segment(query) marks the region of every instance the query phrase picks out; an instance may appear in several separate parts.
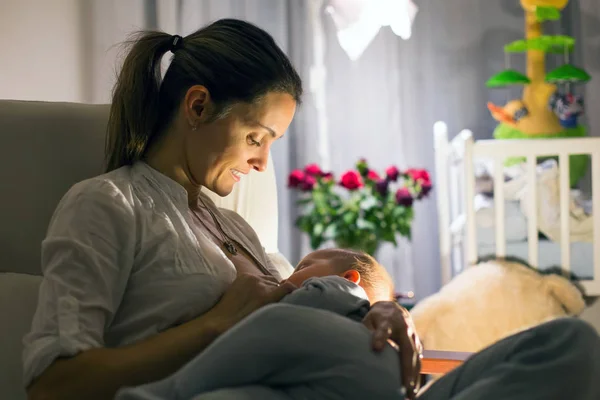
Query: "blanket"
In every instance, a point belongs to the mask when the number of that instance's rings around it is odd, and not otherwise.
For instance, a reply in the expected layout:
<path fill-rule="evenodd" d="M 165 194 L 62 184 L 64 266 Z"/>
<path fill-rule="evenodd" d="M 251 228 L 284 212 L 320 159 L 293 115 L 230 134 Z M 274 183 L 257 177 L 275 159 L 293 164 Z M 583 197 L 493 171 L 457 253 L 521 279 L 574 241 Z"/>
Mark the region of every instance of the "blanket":
<path fill-rule="evenodd" d="M 371 349 L 372 334 L 361 322 L 369 309 L 369 303 L 362 288 L 340 277 L 322 277 L 308 279 L 302 287 L 283 298 L 281 302 L 264 307 L 250 315 L 224 334 L 177 372 L 164 380 L 136 387 L 123 389 L 116 395 L 116 400 L 150 400 L 167 399 L 196 400 L 235 400 L 364 399 L 399 399 L 401 390 L 400 369 L 397 352 L 390 345 L 378 354 Z"/>
<path fill-rule="evenodd" d="M 561 243 L 560 199 L 560 182 L 559 167 L 556 160 L 548 159 L 539 164 L 536 168 L 536 185 L 537 197 L 536 202 L 538 230 L 553 242 Z M 504 168 L 505 181 L 504 186 L 505 211 L 507 212 L 507 240 L 511 242 L 511 235 L 516 221 L 518 234 L 523 234 L 529 212 L 529 200 L 530 184 L 527 180 L 526 163 Z M 571 190 L 569 194 L 569 229 L 571 242 L 593 242 L 593 217 L 590 202 L 585 200 L 580 191 Z M 478 160 L 476 166 L 477 179 L 485 181 L 487 185 L 477 184 L 476 204 L 481 205 L 481 197 L 488 197 L 492 203 L 491 194 L 493 168 L 491 164 Z M 514 202 L 518 203 L 523 217 L 519 219 L 514 209 Z M 476 213 L 478 225 L 483 214 L 476 208 Z M 489 208 L 490 214 L 494 210 Z"/>

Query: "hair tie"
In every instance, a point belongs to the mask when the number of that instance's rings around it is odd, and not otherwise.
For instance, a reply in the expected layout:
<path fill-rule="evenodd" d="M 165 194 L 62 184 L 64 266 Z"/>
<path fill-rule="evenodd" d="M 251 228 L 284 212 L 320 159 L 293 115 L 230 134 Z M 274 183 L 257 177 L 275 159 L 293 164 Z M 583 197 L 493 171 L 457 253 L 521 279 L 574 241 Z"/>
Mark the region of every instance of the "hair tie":
<path fill-rule="evenodd" d="M 171 44 L 169 50 L 173 53 L 175 53 L 175 51 L 183 47 L 183 39 L 184 38 L 179 35 L 174 35 L 172 36 L 171 37 Z"/>

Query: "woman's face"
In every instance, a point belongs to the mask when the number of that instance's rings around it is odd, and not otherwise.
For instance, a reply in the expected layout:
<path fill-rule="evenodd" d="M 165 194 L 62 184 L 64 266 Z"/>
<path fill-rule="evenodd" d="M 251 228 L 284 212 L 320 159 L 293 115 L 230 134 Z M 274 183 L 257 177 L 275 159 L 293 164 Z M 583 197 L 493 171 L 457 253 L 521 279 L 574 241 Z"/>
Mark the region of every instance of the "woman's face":
<path fill-rule="evenodd" d="M 282 137 L 292 121 L 297 104 L 291 95 L 284 93 L 269 93 L 258 104 L 236 104 L 226 116 L 215 121 L 205 123 L 201 117 L 195 129 L 191 129 L 186 133 L 184 149 L 188 173 L 194 181 L 221 196 L 226 196 L 231 192 L 235 184 L 245 177 L 251 170 L 264 171 L 267 165 L 270 148 L 274 141 Z"/>

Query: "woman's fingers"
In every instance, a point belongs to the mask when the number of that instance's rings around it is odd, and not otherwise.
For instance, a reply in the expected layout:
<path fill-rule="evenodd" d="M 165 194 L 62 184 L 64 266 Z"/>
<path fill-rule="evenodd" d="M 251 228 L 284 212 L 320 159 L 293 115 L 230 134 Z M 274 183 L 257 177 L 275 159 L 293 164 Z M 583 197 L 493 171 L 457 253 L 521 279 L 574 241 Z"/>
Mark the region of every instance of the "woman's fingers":
<path fill-rule="evenodd" d="M 384 320 L 379 323 L 374 330 L 373 339 L 373 347 L 375 351 L 382 351 L 389 339 L 391 339 L 392 331 L 392 327 L 389 322 Z"/>
<path fill-rule="evenodd" d="M 388 341 L 397 349 L 401 368 L 401 382 L 406 391 L 406 398 L 413 399 L 419 386 L 420 363 L 421 345 L 415 330 L 412 320 L 408 311 L 394 303 L 390 302 L 376 304 L 363 321 L 364 325 L 373 331 L 373 348 L 377 351 L 383 349 Z"/>
<path fill-rule="evenodd" d="M 297 289 L 297 288 L 293 283 L 289 282 L 284 282 L 284 283 L 276 285 L 270 292 L 268 296 L 268 303 L 272 303 L 280 301 L 283 297 Z"/>
<path fill-rule="evenodd" d="M 401 377 L 403 385 L 406 389 L 407 393 L 407 398 L 412 399 L 418 389 L 418 382 L 420 367 L 419 355 L 414 342 L 405 336 L 406 340 L 402 340 L 398 344 L 400 348 L 399 354 L 402 371 L 402 375 Z"/>
<path fill-rule="evenodd" d="M 402 309 L 405 323 L 400 331 L 405 333 L 399 333 L 398 335 L 394 335 L 393 340 L 397 342 L 400 348 L 400 361 L 402 368 L 402 381 L 407 392 L 406 397 L 413 400 L 420 386 L 421 355 L 422 351 L 420 342 L 414 328 L 414 324 L 408 313 Z"/>

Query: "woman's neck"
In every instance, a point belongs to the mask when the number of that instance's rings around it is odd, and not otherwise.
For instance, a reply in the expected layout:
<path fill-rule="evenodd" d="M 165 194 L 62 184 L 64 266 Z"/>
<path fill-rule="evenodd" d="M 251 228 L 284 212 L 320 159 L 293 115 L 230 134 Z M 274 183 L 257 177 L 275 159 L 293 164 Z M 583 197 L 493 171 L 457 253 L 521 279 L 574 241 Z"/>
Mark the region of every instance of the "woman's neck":
<path fill-rule="evenodd" d="M 183 166 L 175 152 L 169 151 L 169 147 L 164 143 L 156 149 L 150 149 L 145 160 L 148 165 L 154 169 L 178 183 L 185 189 L 188 195 L 188 204 L 191 206 L 196 207 L 198 198 L 201 188 L 201 186 L 191 181 Z"/>

